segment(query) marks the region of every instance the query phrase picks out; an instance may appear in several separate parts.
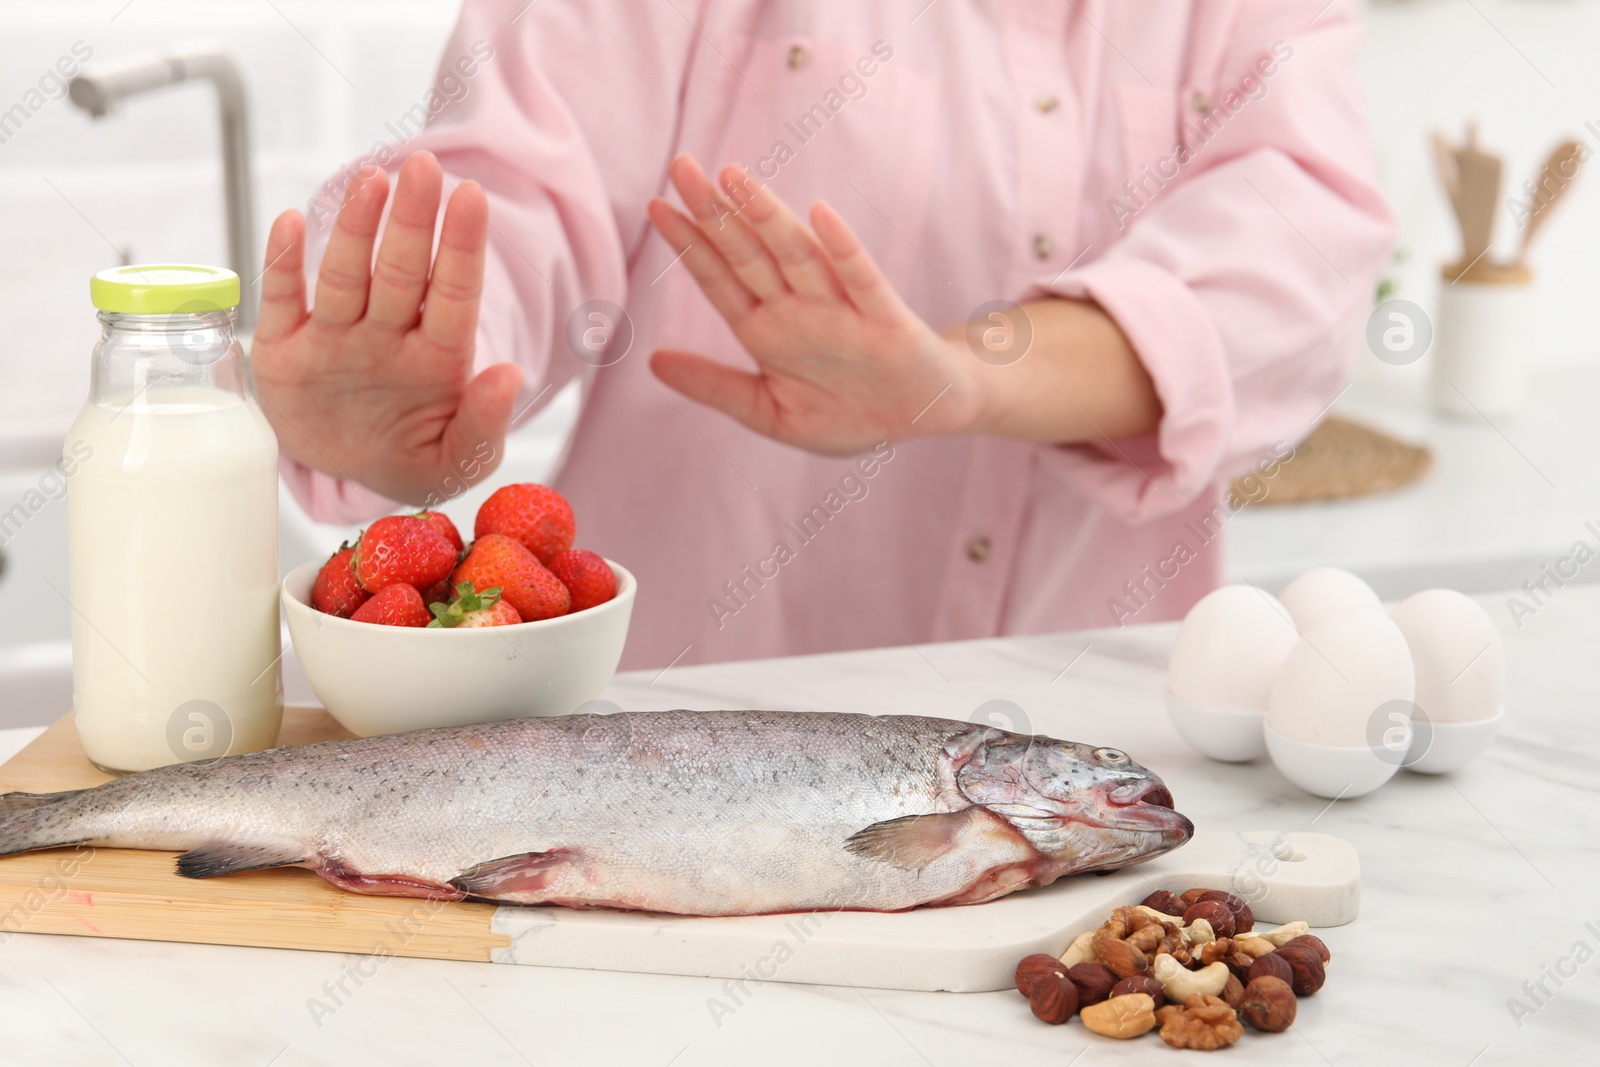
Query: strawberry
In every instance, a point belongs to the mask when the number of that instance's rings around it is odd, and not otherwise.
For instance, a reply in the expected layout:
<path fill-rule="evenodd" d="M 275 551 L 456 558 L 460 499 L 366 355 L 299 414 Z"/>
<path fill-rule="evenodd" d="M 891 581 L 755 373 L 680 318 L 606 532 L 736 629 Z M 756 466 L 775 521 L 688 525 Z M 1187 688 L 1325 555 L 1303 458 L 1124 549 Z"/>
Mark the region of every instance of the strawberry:
<path fill-rule="evenodd" d="M 546 487 L 531 482 L 504 486 L 491 495 L 480 507 L 475 518 L 475 537 L 480 539 L 489 534 L 501 534 L 518 541 L 546 565 L 556 555 L 572 547 L 575 534 L 575 519 L 570 505 L 561 495 Z"/>
<path fill-rule="evenodd" d="M 571 605 L 571 596 L 565 586 L 541 564 L 537 557 L 519 542 L 505 535 L 489 534 L 477 538 L 451 577 L 452 583 L 471 582 L 474 588 L 485 589 L 500 587 L 502 599 L 510 603 L 524 621 L 533 621 L 567 614 Z"/>
<path fill-rule="evenodd" d="M 394 584 L 403 583 L 423 590 L 448 577 L 456 562 L 456 551 L 430 522 L 413 516 L 390 516 L 376 520 L 360 537 L 352 560 L 356 576 L 363 588 L 374 593 Z"/>
<path fill-rule="evenodd" d="M 576 612 L 610 601 L 616 594 L 616 577 L 610 566 L 600 555 L 588 550 L 570 549 L 555 556 L 548 564 L 548 568 L 566 587 L 571 595 L 571 611 Z"/>
<path fill-rule="evenodd" d="M 379 591 L 359 607 L 351 617 L 352 621 L 384 625 L 410 627 L 425 627 L 429 622 L 429 613 L 417 589 L 409 584 L 395 583 Z"/>
<path fill-rule="evenodd" d="M 464 544 L 456 526 L 448 516 L 441 512 L 428 510 L 417 512 L 416 517 L 422 519 L 431 526 L 453 546 L 458 554 L 463 550 Z"/>
<path fill-rule="evenodd" d="M 312 589 L 312 605 L 319 611 L 348 619 L 371 595 L 360 586 L 352 567 L 353 548 L 346 543 L 342 545 L 319 570 Z"/>
<path fill-rule="evenodd" d="M 517 624 L 523 621 L 511 604 L 500 599 L 501 589 L 489 588 L 480 593 L 475 591 L 472 583 L 463 581 L 456 589 L 457 598 L 448 605 L 434 604 L 429 607 L 435 617 L 427 626 L 438 628 L 468 628 Z"/>
<path fill-rule="evenodd" d="M 424 601 L 430 608 L 435 604 L 448 604 L 454 594 L 448 577 L 421 591 Z"/>

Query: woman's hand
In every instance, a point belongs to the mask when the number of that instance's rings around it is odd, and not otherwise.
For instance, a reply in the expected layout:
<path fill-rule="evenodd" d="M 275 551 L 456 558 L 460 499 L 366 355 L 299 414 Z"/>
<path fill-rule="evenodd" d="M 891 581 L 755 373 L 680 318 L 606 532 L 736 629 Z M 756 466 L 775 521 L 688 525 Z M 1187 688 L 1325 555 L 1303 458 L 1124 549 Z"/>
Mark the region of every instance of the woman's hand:
<path fill-rule="evenodd" d="M 662 381 L 691 398 L 719 410 L 761 434 L 798 447 L 827 454 L 852 454 L 880 442 L 914 435 L 968 432 L 978 420 L 982 397 L 971 365 L 977 362 L 964 344 L 941 337 L 903 303 L 846 223 L 824 202 L 811 208 L 811 231 L 768 189 L 735 165 L 723 170 L 719 190 L 693 159 L 682 155 L 671 164 L 670 177 L 695 218 L 690 219 L 658 197 L 649 204 L 649 216 L 758 365 L 756 374 L 734 369 L 700 355 L 671 349 L 654 352 L 650 365 Z"/>
<path fill-rule="evenodd" d="M 695 218 L 686 217 L 659 198 L 650 202 L 649 215 L 759 367 L 752 374 L 691 353 L 664 349 L 653 354 L 651 366 L 666 384 L 779 441 L 824 454 L 849 454 L 885 440 L 936 434 L 983 434 L 1044 443 L 1069 443 L 1146 434 L 1158 426 L 1163 408 L 1150 377 L 1113 319 L 1091 302 L 1044 297 L 1008 311 L 1011 339 L 1023 319 L 1028 342 L 1014 357 L 979 359 L 964 322 L 938 334 L 904 304 L 847 224 L 824 202 L 811 208 L 811 231 L 773 193 L 735 165 L 722 170 L 719 190 L 691 157 L 681 156 L 670 167 L 671 178 Z M 972 324 L 970 334 L 981 339 L 1001 324 L 991 320 Z"/>
<path fill-rule="evenodd" d="M 396 500 L 423 503 L 447 495 L 448 488 L 486 477 L 497 465 L 522 373 L 516 365 L 498 364 L 472 376 L 474 344 L 488 232 L 487 201 L 477 184 L 464 181 L 449 198 L 435 255 L 434 235 L 444 177 L 431 153 L 413 154 L 401 168 L 393 207 L 374 261 L 373 252 L 389 187 L 384 172 L 370 167 L 355 176 L 319 269 L 314 304 L 308 314 L 303 270 L 305 223 L 298 211 L 287 211 L 276 219 L 268 239 L 260 316 L 252 347 L 252 370 L 264 411 L 288 455 L 313 468 L 358 482 Z"/>

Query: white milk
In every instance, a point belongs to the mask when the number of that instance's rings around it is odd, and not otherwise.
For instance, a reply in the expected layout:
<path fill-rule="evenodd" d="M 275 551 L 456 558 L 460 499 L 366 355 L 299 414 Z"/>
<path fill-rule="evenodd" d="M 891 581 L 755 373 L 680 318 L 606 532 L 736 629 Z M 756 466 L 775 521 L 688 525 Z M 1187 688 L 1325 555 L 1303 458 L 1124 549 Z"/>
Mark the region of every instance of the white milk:
<path fill-rule="evenodd" d="M 273 746 L 280 726 L 279 618 L 277 600 L 277 444 L 271 428 L 255 403 L 220 389 L 152 386 L 136 396 L 86 404 L 68 435 L 67 453 L 78 463 L 68 482 L 75 713 L 77 729 L 89 759 L 108 770 L 131 771 L 192 759 L 256 750 Z"/>

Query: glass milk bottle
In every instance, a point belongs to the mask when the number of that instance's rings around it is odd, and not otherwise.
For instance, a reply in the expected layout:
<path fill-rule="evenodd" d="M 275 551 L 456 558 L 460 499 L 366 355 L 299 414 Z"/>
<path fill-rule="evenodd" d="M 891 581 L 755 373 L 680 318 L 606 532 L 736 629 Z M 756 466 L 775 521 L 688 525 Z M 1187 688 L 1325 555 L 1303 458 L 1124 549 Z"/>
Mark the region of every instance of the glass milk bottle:
<path fill-rule="evenodd" d="M 93 276 L 90 293 L 103 329 L 93 355 L 90 397 L 67 436 L 66 451 L 77 464 L 68 491 L 75 720 L 83 748 L 94 764 L 115 773 L 272 747 L 281 721 L 280 642 L 277 591 L 277 441 L 251 393 L 244 356 L 234 333 L 240 281 L 232 271 L 201 266 L 155 265 L 108 269 Z"/>

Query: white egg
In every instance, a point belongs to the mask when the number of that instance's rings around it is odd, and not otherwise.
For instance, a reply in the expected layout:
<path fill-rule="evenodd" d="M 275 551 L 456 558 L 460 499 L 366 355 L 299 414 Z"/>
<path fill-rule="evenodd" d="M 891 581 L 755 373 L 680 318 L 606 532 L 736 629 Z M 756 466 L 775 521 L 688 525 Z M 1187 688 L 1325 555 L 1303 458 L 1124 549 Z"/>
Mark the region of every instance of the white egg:
<path fill-rule="evenodd" d="M 1395 701 L 1411 702 L 1415 692 L 1415 674 L 1407 641 L 1399 628 L 1380 608 L 1343 612 L 1304 631 L 1273 680 L 1267 715 L 1268 726 L 1285 737 L 1318 745 L 1351 747 L 1372 745 L 1390 726 Z"/>
<path fill-rule="evenodd" d="M 1275 598 L 1248 584 L 1220 587 L 1201 599 L 1188 613 L 1174 643 L 1169 662 L 1169 690 L 1178 699 L 1203 708 L 1236 711 L 1266 711 L 1273 676 L 1299 638 L 1289 615 Z"/>
<path fill-rule="evenodd" d="M 1333 567 L 1317 567 L 1303 573 L 1288 584 L 1278 596 L 1302 634 L 1327 619 L 1348 611 L 1364 609 L 1381 609 L 1381 601 L 1368 584 L 1348 571 Z"/>
<path fill-rule="evenodd" d="M 1408 641 L 1416 671 L 1416 703 L 1431 722 L 1450 723 L 1476 722 L 1493 717 L 1501 708 L 1505 674 L 1504 654 L 1499 635 L 1487 612 L 1468 596 L 1452 590 L 1436 589 L 1414 594 L 1392 610 L 1391 617 Z"/>

